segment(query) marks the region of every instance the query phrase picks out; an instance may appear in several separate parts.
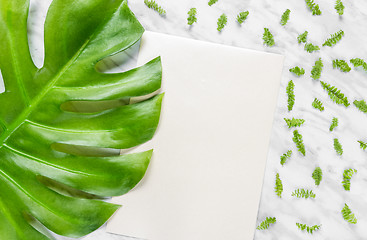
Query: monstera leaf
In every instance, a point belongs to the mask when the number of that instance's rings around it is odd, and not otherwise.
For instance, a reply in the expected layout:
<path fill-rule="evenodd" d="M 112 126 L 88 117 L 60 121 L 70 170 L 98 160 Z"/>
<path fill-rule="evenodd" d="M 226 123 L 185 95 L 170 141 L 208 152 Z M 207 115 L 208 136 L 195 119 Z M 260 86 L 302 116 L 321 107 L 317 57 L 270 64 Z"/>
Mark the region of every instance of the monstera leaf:
<path fill-rule="evenodd" d="M 39 240 L 50 239 L 42 232 L 46 228 L 58 234 L 70 237 L 78 237 L 88 234 L 102 225 L 120 207 L 101 200 L 107 197 L 125 194 L 139 182 L 145 173 L 152 151 L 125 155 L 120 155 L 108 149 L 126 149 L 143 143 L 152 138 L 158 124 L 162 98 L 162 94 L 130 105 L 129 99 L 139 96 L 145 96 L 159 89 L 161 82 L 161 63 L 159 57 L 143 66 L 123 73 L 106 74 L 96 71 L 96 63 L 109 56 L 125 50 L 139 40 L 144 30 L 123 0 L 54 0 L 49 9 L 45 24 L 45 57 L 44 66 L 39 69 L 35 66 L 30 55 L 27 37 L 27 23 L 29 0 L 0 0 L 0 68 L 5 84 L 5 91 L 0 96 L 0 240 Z"/>

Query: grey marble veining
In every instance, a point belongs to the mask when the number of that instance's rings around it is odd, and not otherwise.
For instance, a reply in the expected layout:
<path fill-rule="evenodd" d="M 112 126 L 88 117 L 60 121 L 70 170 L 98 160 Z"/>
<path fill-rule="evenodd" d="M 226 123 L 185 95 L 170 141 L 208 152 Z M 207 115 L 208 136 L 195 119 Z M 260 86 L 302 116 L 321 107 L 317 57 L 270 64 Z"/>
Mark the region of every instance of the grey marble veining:
<path fill-rule="evenodd" d="M 265 231 L 256 231 L 255 240 L 270 240 L 321 239 L 348 240 L 367 239 L 367 153 L 360 149 L 357 140 L 367 140 L 367 115 L 360 112 L 352 105 L 347 108 L 333 103 L 321 87 L 319 81 L 310 79 L 310 72 L 315 60 L 321 57 L 324 64 L 321 80 L 336 86 L 346 95 L 351 103 L 355 100 L 367 99 L 367 73 L 353 68 L 351 72 L 344 73 L 332 68 L 332 60 L 337 58 L 347 60 L 358 57 L 366 59 L 367 49 L 365 42 L 367 35 L 367 2 L 363 0 L 344 0 L 345 12 L 341 18 L 336 13 L 333 0 L 316 0 L 322 11 L 322 16 L 313 16 L 307 8 L 303 0 L 298 1 L 284 0 L 255 0 L 251 1 L 237 0 L 220 0 L 210 8 L 207 4 L 207 0 L 160 0 L 156 1 L 168 12 L 166 16 L 162 17 L 144 5 L 143 0 L 130 0 L 129 5 L 147 30 L 154 31 L 252 49 L 282 54 L 286 56 L 285 64 L 270 146 L 258 219 L 258 224 L 269 215 L 277 218 L 277 223 Z M 42 25 L 50 0 L 32 0 L 30 30 L 32 54 L 38 66 L 42 65 L 43 48 L 42 43 Z M 340 29 L 344 30 L 345 36 L 335 47 L 321 47 L 321 51 L 310 54 L 303 50 L 303 45 L 297 43 L 297 36 L 306 30 L 309 32 L 308 41 L 321 46 L 325 39 Z M 306 158 L 298 153 L 292 140 L 293 129 L 289 130 L 284 122 L 283 117 L 304 118 L 307 122 L 297 130 L 302 134 L 306 148 Z M 287 112 L 287 98 L 285 89 L 289 80 L 294 80 L 296 100 L 293 111 Z M 341 185 L 343 172 L 346 168 L 354 168 L 359 171 L 351 180 L 351 191 L 345 191 Z M 106 233 L 103 228 L 83 239 L 119 240 L 132 239 Z M 291 197 L 291 192 L 298 188 L 312 189 L 316 194 L 316 199 L 298 199 Z M 348 204 L 358 219 L 357 225 L 352 225 L 343 220 L 341 213 L 344 203 Z M 264 27 L 268 27 L 274 35 L 276 44 L 272 47 L 263 47 L 262 36 Z M 296 227 L 295 222 L 305 223 L 309 225 L 322 224 L 321 229 L 312 235 L 301 231 Z M 284 188 L 282 198 L 277 197 L 274 192 L 275 173 L 280 173 Z M 320 166 L 324 172 L 322 184 L 316 188 L 311 175 L 316 166 Z M 186 21 L 188 9 L 196 6 L 198 22 L 189 28 Z M 228 15 L 228 24 L 220 34 L 216 29 L 216 20 L 223 13 Z M 241 27 L 235 20 L 237 13 L 246 10 L 250 12 L 248 19 Z M 288 69 L 297 65 L 306 69 L 306 74 L 299 78 L 289 73 Z M 343 156 L 337 156 L 333 148 L 333 138 L 338 138 L 343 146 L 344 152 Z M 279 24 L 281 15 L 288 7 L 291 11 L 290 20 L 284 27 Z M 311 103 L 316 96 L 324 103 L 325 111 L 321 112 L 311 107 Z M 293 155 L 282 168 L 279 157 L 288 150 L 293 150 Z M 332 117 L 339 118 L 339 126 L 332 133 L 328 132 Z"/>

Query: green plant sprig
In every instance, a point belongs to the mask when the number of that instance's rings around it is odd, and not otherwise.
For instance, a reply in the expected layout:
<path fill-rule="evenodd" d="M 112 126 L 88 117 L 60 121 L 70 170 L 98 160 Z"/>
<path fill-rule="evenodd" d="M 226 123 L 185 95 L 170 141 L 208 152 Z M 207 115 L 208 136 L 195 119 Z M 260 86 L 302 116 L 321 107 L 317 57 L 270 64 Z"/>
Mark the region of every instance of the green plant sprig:
<path fill-rule="evenodd" d="M 263 40 L 264 44 L 265 45 L 270 47 L 274 45 L 275 43 L 273 35 L 268 28 L 264 28 Z"/>
<path fill-rule="evenodd" d="M 339 118 L 333 117 L 332 122 L 329 129 L 330 132 L 334 130 L 338 125 L 339 122 L 338 119 Z"/>
<path fill-rule="evenodd" d="M 339 30 L 339 31 L 333 34 L 331 34 L 329 38 L 324 42 L 322 46 L 328 46 L 330 47 L 334 45 L 340 41 L 344 35 L 344 31 L 343 30 Z"/>
<path fill-rule="evenodd" d="M 340 1 L 342 0 L 336 0 L 335 7 L 334 7 L 337 12 L 339 15 L 339 16 L 343 15 L 344 11 L 344 7 L 345 8 L 342 2 Z"/>
<path fill-rule="evenodd" d="M 303 125 L 305 122 L 305 120 L 304 119 L 300 119 L 292 118 L 293 119 L 284 118 L 285 121 L 289 129 L 290 128 L 295 127 L 299 127 Z"/>
<path fill-rule="evenodd" d="M 322 174 L 322 169 L 320 167 L 316 167 L 312 174 L 312 178 L 314 179 L 316 187 L 317 186 L 319 186 L 322 180 L 323 172 Z"/>
<path fill-rule="evenodd" d="M 352 224 L 356 224 L 357 222 L 357 218 L 356 218 L 354 213 L 352 213 L 352 212 L 348 205 L 345 202 L 345 205 L 343 209 L 341 211 L 342 215 L 344 219 L 345 220 L 349 223 Z"/>
<path fill-rule="evenodd" d="M 221 32 L 226 25 L 227 23 L 227 16 L 224 14 L 223 14 L 218 18 L 217 25 L 217 31 L 220 32 Z"/>
<path fill-rule="evenodd" d="M 153 0 L 144 0 L 144 2 L 147 7 L 152 9 L 157 12 L 161 15 L 163 16 L 166 15 L 166 11 L 159 5 Z"/>
<path fill-rule="evenodd" d="M 319 58 L 316 62 L 315 60 L 315 65 L 313 67 L 311 71 L 311 78 L 315 80 L 316 80 L 320 79 L 323 68 L 323 63 L 321 58 Z"/>
<path fill-rule="evenodd" d="M 306 43 L 304 47 L 304 50 L 308 52 L 309 53 L 316 52 L 314 51 L 319 51 L 320 49 L 320 47 L 311 43 Z"/>
<path fill-rule="evenodd" d="M 367 64 L 363 59 L 359 58 L 353 58 L 355 59 L 351 59 L 350 61 L 353 65 L 356 68 L 362 66 L 362 67 L 366 72 L 367 70 Z"/>
<path fill-rule="evenodd" d="M 295 99 L 294 88 L 295 86 L 292 80 L 290 80 L 286 88 L 286 92 L 288 97 L 288 111 L 292 111 L 293 107 L 295 103 Z"/>
<path fill-rule="evenodd" d="M 219 1 L 217 0 L 209 0 L 208 5 L 211 6 Z"/>
<path fill-rule="evenodd" d="M 322 13 L 320 9 L 318 4 L 314 3 L 314 1 L 312 0 L 305 0 L 306 4 L 311 12 L 312 12 L 312 15 L 321 15 Z"/>
<path fill-rule="evenodd" d="M 367 104 L 364 100 L 360 100 L 360 101 L 355 100 L 353 103 L 361 112 L 366 113 L 367 113 Z"/>
<path fill-rule="evenodd" d="M 342 184 L 344 188 L 346 191 L 350 191 L 351 179 L 354 174 L 358 172 L 357 171 L 356 169 L 345 169 L 343 175 L 343 179 Z"/>
<path fill-rule="evenodd" d="M 305 231 L 305 229 L 308 233 L 313 234 L 313 232 L 314 232 L 320 229 L 321 225 L 307 226 L 309 225 L 298 223 L 296 223 L 297 226 L 300 230 Z"/>
<path fill-rule="evenodd" d="M 294 130 L 293 135 L 293 141 L 296 145 L 297 148 L 300 153 L 304 156 L 306 155 L 306 152 L 302 137 L 302 135 L 297 131 L 299 130 Z"/>
<path fill-rule="evenodd" d="M 275 185 L 274 189 L 277 196 L 281 198 L 281 197 L 283 190 L 283 185 L 279 175 L 279 173 L 277 173 L 276 176 Z"/>
<path fill-rule="evenodd" d="M 291 11 L 288 9 L 282 14 L 280 24 L 283 26 L 285 26 L 289 20 Z"/>
<path fill-rule="evenodd" d="M 259 224 L 256 229 L 261 230 L 265 230 L 269 228 L 271 224 L 275 224 L 276 222 L 276 218 L 274 217 L 266 217 L 266 219 Z"/>
<path fill-rule="evenodd" d="M 298 189 L 297 189 L 293 192 L 292 192 L 291 196 L 293 196 L 297 198 L 306 198 L 304 199 L 313 198 L 313 200 L 316 196 L 316 195 L 312 190 Z"/>
<path fill-rule="evenodd" d="M 326 90 L 329 96 L 332 101 L 338 104 L 343 105 L 346 107 L 348 107 L 350 104 L 346 96 L 338 90 L 335 86 L 331 86 L 331 85 L 322 81 L 320 81 L 321 84 L 323 89 Z"/>
<path fill-rule="evenodd" d="M 238 23 L 241 24 L 245 22 L 249 14 L 249 11 L 244 11 L 246 12 L 240 12 L 237 16 L 236 18 Z"/>
<path fill-rule="evenodd" d="M 334 143 L 333 145 L 336 152 L 340 157 L 343 153 L 343 149 L 341 144 L 337 138 L 334 138 Z"/>
<path fill-rule="evenodd" d="M 312 106 L 316 109 L 321 110 L 319 111 L 324 111 L 324 108 L 323 103 L 318 99 L 316 97 L 312 103 Z"/>
<path fill-rule="evenodd" d="M 301 43 L 305 43 L 307 42 L 308 32 L 309 31 L 305 31 L 304 33 L 298 35 L 297 39 L 299 44 Z"/>
<path fill-rule="evenodd" d="M 346 61 L 342 60 L 341 60 L 336 59 L 332 61 L 333 67 L 334 69 L 337 68 L 341 71 L 344 72 L 350 72 L 351 70 L 350 66 L 348 65 Z"/>
<path fill-rule="evenodd" d="M 188 12 L 188 17 L 187 19 L 188 25 L 192 25 L 197 22 L 197 16 L 196 18 L 197 10 L 196 8 L 191 8 Z"/>
<path fill-rule="evenodd" d="M 285 152 L 280 158 L 280 162 L 282 166 L 286 163 L 287 160 L 291 157 L 292 153 L 291 149 L 290 151 L 289 149 L 286 154 Z"/>
<path fill-rule="evenodd" d="M 295 75 L 299 77 L 300 76 L 304 75 L 305 74 L 305 70 L 304 69 L 297 66 L 288 70 L 290 71 L 290 72 L 295 74 Z"/>
<path fill-rule="evenodd" d="M 366 142 L 359 140 L 358 143 L 360 144 L 360 148 L 364 150 L 366 150 L 367 148 L 367 142 Z"/>

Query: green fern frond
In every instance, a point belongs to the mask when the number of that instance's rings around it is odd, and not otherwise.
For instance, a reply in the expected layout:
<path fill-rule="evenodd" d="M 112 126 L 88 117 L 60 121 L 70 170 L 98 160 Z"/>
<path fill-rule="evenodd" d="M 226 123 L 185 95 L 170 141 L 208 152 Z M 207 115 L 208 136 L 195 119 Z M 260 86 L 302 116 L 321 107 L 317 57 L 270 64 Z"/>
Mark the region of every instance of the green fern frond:
<path fill-rule="evenodd" d="M 356 224 L 357 222 L 357 220 L 354 213 L 352 213 L 352 212 L 348 205 L 346 203 L 345 205 L 341 212 L 344 219 L 345 220 L 349 223 L 352 224 Z"/>
<path fill-rule="evenodd" d="M 282 166 L 286 163 L 287 159 L 289 159 L 291 157 L 292 153 L 291 149 L 290 151 L 289 149 L 286 154 L 285 152 L 280 158 L 281 161 L 280 162 Z"/>
<path fill-rule="evenodd" d="M 311 12 L 312 12 L 312 15 L 321 15 L 322 13 L 320 9 L 318 4 L 314 3 L 314 1 L 312 0 L 305 0 L 306 4 Z"/>
<path fill-rule="evenodd" d="M 294 88 L 295 86 L 292 80 L 290 80 L 286 88 L 286 92 L 288 97 L 288 111 L 291 111 L 292 110 L 295 103 L 295 99 Z"/>
<path fill-rule="evenodd" d="M 367 71 L 367 64 L 363 59 L 359 58 L 353 58 L 355 59 L 351 59 L 350 61 L 354 66 L 356 68 L 362 66 L 365 71 Z"/>
<path fill-rule="evenodd" d="M 320 60 L 315 61 L 315 65 L 313 67 L 311 71 L 311 79 L 312 77 L 315 81 L 316 80 L 320 79 L 322 70 L 323 70 L 323 63 L 321 58 L 318 59 Z"/>
<path fill-rule="evenodd" d="M 343 180 L 342 182 L 343 186 L 346 191 L 350 191 L 351 179 L 354 174 L 358 172 L 357 171 L 356 169 L 347 169 L 345 170 L 344 171 L 343 176 Z"/>
<path fill-rule="evenodd" d="M 339 122 L 338 119 L 339 118 L 333 117 L 332 122 L 330 126 L 329 131 L 333 131 L 338 125 Z"/>
<path fill-rule="evenodd" d="M 290 16 L 290 12 L 292 12 L 288 9 L 282 14 L 280 23 L 282 26 L 286 25 L 288 21 Z"/>
<path fill-rule="evenodd" d="M 164 15 L 166 14 L 166 11 L 153 0 L 144 0 L 144 2 L 147 7 L 152 9 L 159 13 L 159 14 L 163 16 Z"/>
<path fill-rule="evenodd" d="M 322 178 L 323 174 L 321 169 L 320 167 L 316 167 L 312 174 L 312 178 L 314 179 L 316 187 L 317 186 L 319 186 L 322 180 Z"/>
<path fill-rule="evenodd" d="M 297 227 L 301 230 L 304 231 L 305 229 L 308 233 L 313 234 L 313 232 L 314 232 L 320 229 L 321 225 L 307 226 L 306 224 L 296 223 Z"/>
<path fill-rule="evenodd" d="M 305 70 L 304 69 L 297 66 L 288 70 L 298 76 L 301 76 L 305 74 Z"/>
<path fill-rule="evenodd" d="M 299 44 L 302 43 L 306 43 L 307 41 L 308 31 L 305 31 L 305 32 L 299 35 L 298 35 L 297 39 Z"/>
<path fill-rule="evenodd" d="M 290 195 L 295 197 L 298 198 L 304 198 L 306 199 L 311 198 L 315 198 L 316 196 L 316 194 L 311 190 L 299 189 L 297 189 Z"/>
<path fill-rule="evenodd" d="M 334 143 L 333 145 L 335 150 L 337 154 L 341 156 L 343 153 L 343 149 L 341 144 L 337 138 L 334 139 Z"/>
<path fill-rule="evenodd" d="M 343 30 L 339 30 L 339 31 L 335 33 L 330 35 L 330 38 L 327 39 L 322 46 L 328 46 L 330 47 L 334 45 L 340 41 L 344 35 L 344 31 Z"/>
<path fill-rule="evenodd" d="M 279 175 L 279 173 L 277 173 L 276 176 L 275 185 L 275 189 L 274 187 L 276 195 L 281 198 L 281 197 L 283 190 L 283 185 Z"/>
<path fill-rule="evenodd" d="M 367 148 L 367 142 L 359 141 L 357 142 L 360 143 L 360 148 L 364 150 L 366 150 Z"/>
<path fill-rule="evenodd" d="M 312 103 L 312 106 L 316 109 L 321 110 L 319 111 L 324 111 L 323 103 L 318 99 L 316 97 Z"/>
<path fill-rule="evenodd" d="M 266 217 L 266 219 L 259 224 L 256 229 L 261 230 L 265 230 L 269 228 L 270 224 L 275 224 L 276 222 L 276 218 L 274 217 Z"/>
<path fill-rule="evenodd" d="M 208 5 L 211 6 L 217 2 L 219 1 L 217 0 L 209 0 Z"/>
<path fill-rule="evenodd" d="M 319 46 L 315 45 L 312 44 L 312 43 L 309 43 L 305 44 L 304 50 L 310 53 L 315 52 L 313 51 L 318 51 L 320 50 Z"/>
<path fill-rule="evenodd" d="M 326 90 L 331 100 L 338 104 L 345 105 L 343 106 L 348 107 L 350 104 L 347 98 L 348 97 L 345 97 L 343 93 L 340 92 L 335 86 L 331 86 L 331 85 L 326 83 L 322 81 L 320 81 L 321 84 L 323 89 Z"/>
<path fill-rule="evenodd" d="M 269 46 L 269 47 L 274 45 L 275 43 L 274 38 L 272 34 L 268 28 L 264 28 L 264 32 L 263 37 L 264 45 Z"/>
<path fill-rule="evenodd" d="M 338 68 L 340 71 L 345 72 L 350 72 L 351 70 L 351 68 L 349 66 L 346 61 L 342 60 L 340 60 L 336 59 L 332 61 L 334 70 L 336 68 Z"/>
<path fill-rule="evenodd" d="M 197 22 L 197 16 L 196 18 L 197 10 L 196 8 L 192 8 L 188 11 L 188 15 L 187 22 L 188 20 L 188 25 L 192 25 Z"/>
<path fill-rule="evenodd" d="M 293 133 L 293 141 L 296 145 L 297 148 L 300 153 L 304 156 L 306 155 L 305 147 L 303 142 L 302 135 L 297 131 L 299 130 L 295 130 Z"/>
<path fill-rule="evenodd" d="M 340 16 L 343 15 L 344 11 L 344 7 L 345 8 L 342 2 L 340 1 L 342 0 L 336 0 L 335 7 L 335 9 Z"/>
<path fill-rule="evenodd" d="M 285 121 L 288 126 L 288 128 L 297 127 L 299 127 L 303 125 L 305 121 L 304 119 L 300 119 L 292 118 L 293 119 L 284 118 Z"/>
<path fill-rule="evenodd" d="M 220 32 L 221 32 L 224 27 L 226 26 L 227 22 L 227 16 L 224 14 L 223 14 L 218 18 L 217 25 L 217 31 Z"/>
<path fill-rule="evenodd" d="M 361 112 L 366 113 L 367 113 L 367 105 L 365 101 L 364 100 L 360 100 L 360 101 L 355 100 L 353 103 Z"/>
<path fill-rule="evenodd" d="M 237 16 L 237 22 L 240 24 L 244 23 L 246 20 L 249 14 L 249 11 L 244 11 L 246 12 L 240 12 Z"/>

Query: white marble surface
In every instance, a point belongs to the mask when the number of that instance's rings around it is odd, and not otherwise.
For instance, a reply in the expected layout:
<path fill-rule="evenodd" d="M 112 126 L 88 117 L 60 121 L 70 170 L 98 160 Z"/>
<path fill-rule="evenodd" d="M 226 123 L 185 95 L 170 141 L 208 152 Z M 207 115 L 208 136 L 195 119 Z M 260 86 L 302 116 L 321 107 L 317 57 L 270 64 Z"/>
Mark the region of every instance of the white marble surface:
<path fill-rule="evenodd" d="M 322 89 L 319 82 L 310 79 L 310 71 L 315 61 L 321 56 L 325 66 L 320 79 L 336 86 L 344 92 L 350 101 L 367 99 L 367 72 L 353 69 L 350 73 L 342 73 L 338 70 L 332 69 L 331 60 L 337 58 L 347 60 L 356 57 L 366 58 L 367 48 L 364 41 L 367 36 L 367 2 L 363 0 L 343 0 L 346 12 L 340 18 L 334 9 L 335 0 L 316 0 L 322 11 L 322 16 L 313 16 L 308 10 L 303 0 L 298 1 L 286 0 L 220 0 L 210 8 L 205 0 L 158 0 L 159 4 L 167 10 L 167 17 L 162 17 L 144 5 L 143 0 L 130 0 L 129 4 L 142 24 L 149 30 L 241 47 L 283 54 L 286 59 L 273 130 L 258 218 L 258 223 L 268 216 L 277 217 L 277 223 L 264 231 L 257 231 L 254 238 L 259 240 L 274 239 L 290 240 L 299 239 L 322 239 L 345 240 L 367 239 L 367 153 L 360 149 L 357 140 L 367 140 L 367 115 L 360 112 L 352 105 L 348 108 L 334 104 Z M 340 29 L 345 30 L 345 37 L 334 48 L 322 47 L 321 51 L 311 54 L 304 51 L 303 46 L 298 44 L 296 39 L 298 35 L 306 30 L 309 32 L 309 41 L 320 46 L 327 37 Z M 292 130 L 287 129 L 283 117 L 305 118 L 306 122 L 299 130 L 303 137 L 306 148 L 306 157 L 301 156 L 297 151 L 292 140 Z M 32 0 L 32 24 L 40 26 L 50 0 Z M 285 91 L 286 84 L 292 79 L 295 84 L 296 102 L 293 111 L 287 112 L 287 97 Z M 297 188 L 313 189 L 317 196 L 314 200 L 296 199 L 291 197 L 291 192 Z M 350 192 L 346 192 L 341 185 L 343 171 L 348 168 L 354 168 L 359 171 L 352 179 Z M 43 50 L 38 43 L 42 38 L 42 34 L 36 31 L 32 38 L 33 55 L 41 65 Z M 359 220 L 355 226 L 344 221 L 340 212 L 346 202 Z M 123 240 L 132 239 L 106 233 L 102 229 L 83 239 Z M 263 27 L 268 27 L 273 34 L 276 42 L 275 47 L 265 47 L 262 43 Z M 321 224 L 321 229 L 312 235 L 301 231 L 295 226 L 296 221 L 310 225 Z M 187 12 L 192 6 L 198 9 L 198 22 L 190 27 L 186 24 Z M 325 174 L 319 187 L 315 187 L 311 174 L 316 166 L 320 166 Z M 275 175 L 278 171 L 284 186 L 283 198 L 278 198 L 274 192 Z M 216 29 L 216 20 L 223 13 L 228 15 L 228 24 L 220 34 Z M 241 11 L 250 10 L 248 20 L 241 26 L 235 22 L 235 16 Z M 288 69 L 297 65 L 306 69 L 306 74 L 299 78 L 289 74 Z M 342 157 L 337 156 L 333 148 L 333 138 L 339 138 L 345 152 Z M 279 24 L 280 16 L 288 7 L 291 11 L 289 23 L 284 27 Z M 279 157 L 289 149 L 293 150 L 293 157 L 282 167 L 279 162 Z M 325 111 L 320 112 L 310 106 L 315 96 L 324 103 Z M 333 116 L 339 117 L 339 127 L 332 133 L 328 131 Z"/>

